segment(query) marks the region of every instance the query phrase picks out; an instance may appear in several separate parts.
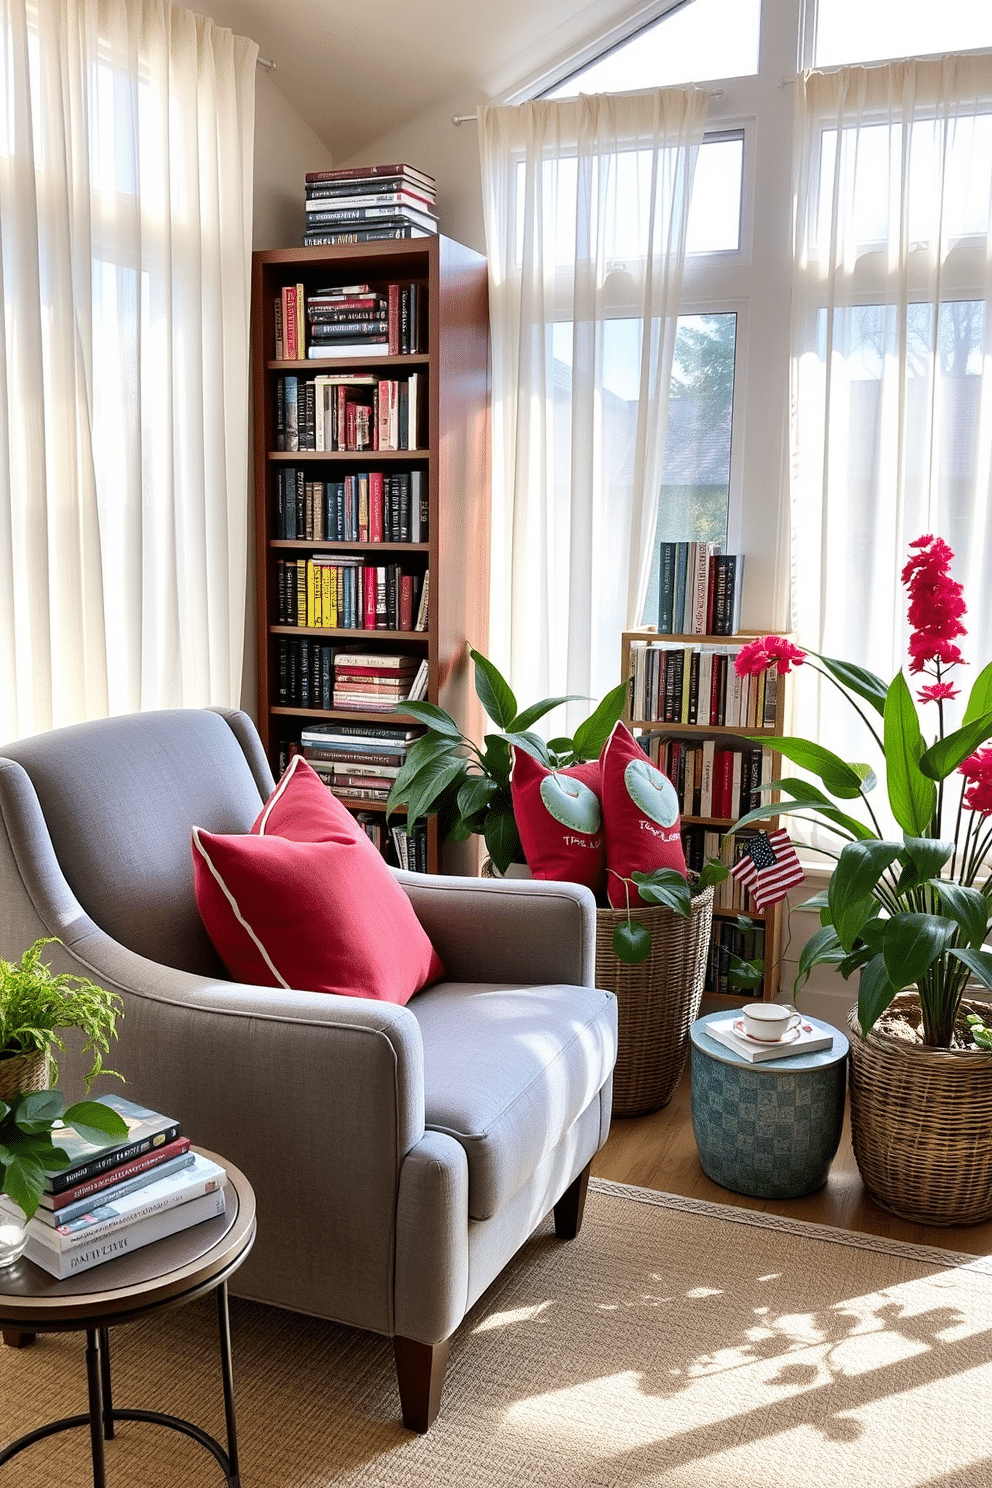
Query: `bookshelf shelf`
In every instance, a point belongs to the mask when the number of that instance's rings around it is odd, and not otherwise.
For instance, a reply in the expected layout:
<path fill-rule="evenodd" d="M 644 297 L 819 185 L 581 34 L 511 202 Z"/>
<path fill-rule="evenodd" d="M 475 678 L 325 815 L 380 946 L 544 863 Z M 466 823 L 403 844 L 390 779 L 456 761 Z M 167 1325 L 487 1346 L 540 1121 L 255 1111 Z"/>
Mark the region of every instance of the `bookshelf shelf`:
<path fill-rule="evenodd" d="M 253 254 L 252 338 L 258 687 L 258 727 L 275 774 L 300 745 L 301 730 L 318 722 L 412 727 L 410 715 L 316 707 L 304 699 L 301 682 L 290 689 L 285 658 L 292 647 L 296 677 L 319 675 L 327 701 L 327 669 L 343 651 L 412 656 L 427 663 L 427 699 L 446 708 L 472 737 L 482 733 L 481 707 L 472 688 L 466 640 L 484 648 L 487 634 L 485 573 L 489 541 L 489 374 L 487 266 L 484 257 L 442 236 L 268 251 Z M 416 286 L 420 327 L 419 351 L 387 355 L 351 354 L 318 358 L 276 357 L 276 300 L 301 285 L 304 301 L 321 290 L 364 283 L 385 295 L 388 285 Z M 416 373 L 409 387 L 410 421 L 417 400 L 416 448 L 283 449 L 279 447 L 283 396 L 289 407 L 288 375 L 307 389 L 314 378 L 373 374 L 401 388 L 400 441 L 403 437 L 404 379 Z M 280 623 L 293 612 L 290 566 L 293 561 L 336 554 L 370 567 L 394 567 L 396 590 L 413 579 L 415 623 L 419 593 L 429 581 L 426 630 L 314 626 Z M 348 519 L 349 539 L 294 537 L 292 520 L 280 525 L 280 496 L 288 506 L 292 467 L 317 504 L 321 482 L 327 482 L 324 532 L 333 511 L 329 486 L 379 472 L 390 482 L 410 470 L 413 493 L 420 489 L 426 501 L 426 541 L 374 542 Z M 435 823 L 428 824 L 426 868 L 436 872 L 441 865 Z M 347 798 L 348 809 L 364 817 L 384 814 L 381 802 Z M 388 856 L 388 834 L 379 834 Z"/>
<path fill-rule="evenodd" d="M 650 756 L 671 777 L 684 807 L 691 792 L 692 805 L 698 807 L 700 796 L 712 789 L 716 797 L 717 761 L 727 769 L 720 787 L 734 804 L 733 813 L 716 815 L 689 808 L 682 811 L 683 841 L 689 868 L 722 851 L 726 862 L 725 838 L 732 824 L 761 798 L 756 787 L 779 774 L 779 755 L 758 741 L 785 733 L 789 698 L 784 679 L 773 678 L 766 693 L 764 681 L 734 690 L 732 654 L 753 637 L 754 632 L 716 635 L 661 633 L 652 627 L 643 627 L 622 636 L 622 676 L 634 677 L 633 697 L 637 703 L 651 701 L 637 712 L 670 715 L 628 718 L 628 726 L 646 742 Z M 778 995 L 782 905 L 772 906 L 763 913 L 747 907 L 744 895 L 739 905 L 720 904 L 721 893 L 739 893 L 732 880 L 718 887 L 706 993 L 739 1003 L 751 996 L 774 1000 Z M 725 989 L 726 961 L 735 936 L 734 920 L 745 913 L 758 930 L 766 973 L 762 987 L 753 993 Z M 713 722 L 713 718 L 732 709 L 752 722 Z M 709 682 L 710 711 L 700 701 Z M 772 818 L 760 826 L 774 829 L 780 819 Z M 727 660 L 720 673 L 718 659 Z M 741 937 L 740 948 L 750 950 Z"/>

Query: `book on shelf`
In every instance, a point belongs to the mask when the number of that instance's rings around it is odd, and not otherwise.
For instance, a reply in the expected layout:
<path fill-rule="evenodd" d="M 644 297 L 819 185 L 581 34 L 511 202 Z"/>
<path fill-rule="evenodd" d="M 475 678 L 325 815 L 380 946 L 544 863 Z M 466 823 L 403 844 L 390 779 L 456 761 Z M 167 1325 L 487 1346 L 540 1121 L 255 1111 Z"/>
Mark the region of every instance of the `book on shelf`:
<path fill-rule="evenodd" d="M 64 1151 L 70 1160 L 67 1168 L 48 1174 L 44 1190 L 52 1195 L 59 1194 L 81 1182 L 149 1152 L 163 1147 L 182 1135 L 180 1123 L 169 1117 L 139 1105 L 112 1092 L 94 1098 L 100 1103 L 109 1106 L 123 1118 L 128 1128 L 127 1137 L 95 1143 L 83 1137 L 69 1125 L 57 1125 L 53 1130 L 53 1143 Z"/>
<path fill-rule="evenodd" d="M 369 180 L 373 181 L 380 177 L 404 177 L 414 181 L 419 181 L 433 193 L 435 186 L 435 178 L 428 173 L 407 163 L 392 163 L 354 167 L 342 167 L 319 171 L 307 172 L 305 176 L 305 183 L 309 185 L 332 182 Z"/>
<path fill-rule="evenodd" d="M 202 1155 L 194 1154 L 191 1161 L 181 1169 L 163 1174 L 141 1189 L 113 1198 L 101 1195 L 83 1212 L 63 1219 L 57 1225 L 47 1225 L 35 1215 L 28 1226 L 43 1225 L 42 1229 L 35 1231 L 41 1239 L 63 1253 L 89 1243 L 126 1226 L 214 1191 L 223 1184 L 226 1174 L 221 1166 Z"/>
<path fill-rule="evenodd" d="M 174 1142 L 90 1180 L 80 1183 L 58 1195 L 42 1194 L 37 1214 L 46 1222 L 56 1225 L 94 1204 L 135 1191 L 169 1172 L 177 1171 L 193 1162 L 189 1138 L 179 1138 Z"/>
<path fill-rule="evenodd" d="M 48 1244 L 37 1230 L 29 1233 L 24 1253 L 29 1260 L 59 1279 L 77 1274 L 225 1213 L 225 1194 L 222 1186 L 187 1202 L 151 1215 L 87 1243 L 63 1252 Z"/>
<path fill-rule="evenodd" d="M 422 583 L 416 619 L 414 626 L 414 631 L 426 631 L 428 624 L 429 600 L 429 570 L 425 570 Z"/>
<path fill-rule="evenodd" d="M 431 232 L 417 225 L 406 223 L 400 226 L 384 226 L 357 230 L 307 231 L 303 237 L 303 246 L 328 246 L 338 244 L 354 244 L 393 239 L 419 238 L 429 236 Z"/>
<path fill-rule="evenodd" d="M 721 554 L 719 543 L 703 541 L 665 542 L 659 543 L 658 631 L 663 634 L 710 635 L 734 635 L 740 628 L 742 585 L 744 556 L 740 554 Z"/>
<path fill-rule="evenodd" d="M 714 1019 L 707 1023 L 705 1031 L 710 1037 L 751 1063 L 767 1062 L 832 1048 L 833 1039 L 831 1034 L 815 1027 L 812 1023 L 802 1019 L 795 1037 L 788 1037 L 777 1043 L 761 1044 L 737 1033 L 734 1026 L 742 1017 L 742 1013 L 738 1012 L 725 1018 Z"/>

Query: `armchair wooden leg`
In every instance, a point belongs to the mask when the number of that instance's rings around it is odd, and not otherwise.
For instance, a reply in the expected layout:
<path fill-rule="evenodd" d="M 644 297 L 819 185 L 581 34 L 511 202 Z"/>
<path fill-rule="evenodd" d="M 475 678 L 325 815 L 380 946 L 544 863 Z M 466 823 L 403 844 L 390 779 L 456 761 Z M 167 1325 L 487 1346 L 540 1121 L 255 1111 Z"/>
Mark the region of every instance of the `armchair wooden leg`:
<path fill-rule="evenodd" d="M 427 1431 L 437 1415 L 440 1403 L 449 1351 L 450 1339 L 446 1339 L 435 1345 L 427 1345 L 399 1335 L 393 1337 L 395 1358 L 403 1421 L 406 1428 L 422 1433 Z"/>
<path fill-rule="evenodd" d="M 562 1196 L 554 1207 L 554 1216 L 556 1235 L 562 1239 L 573 1239 L 578 1234 L 582 1221 L 591 1167 L 591 1160 Z"/>
<path fill-rule="evenodd" d="M 13 1330 L 2 1330 L 2 1336 L 3 1342 L 7 1347 L 16 1348 L 24 1347 L 34 1342 L 37 1337 L 36 1333 Z"/>

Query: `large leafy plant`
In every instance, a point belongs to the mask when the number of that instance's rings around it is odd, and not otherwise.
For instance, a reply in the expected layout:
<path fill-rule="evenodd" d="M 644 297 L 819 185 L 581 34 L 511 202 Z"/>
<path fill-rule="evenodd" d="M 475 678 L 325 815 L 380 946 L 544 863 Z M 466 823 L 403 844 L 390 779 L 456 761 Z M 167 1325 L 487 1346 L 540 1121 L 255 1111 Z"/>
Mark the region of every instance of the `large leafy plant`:
<path fill-rule="evenodd" d="M 547 698 L 521 709 L 511 688 L 492 661 L 470 648 L 476 692 L 496 731 L 486 733 L 480 745 L 467 737 L 447 711 L 426 701 L 405 702 L 401 708 L 424 725 L 427 732 L 413 743 L 388 798 L 387 811 L 405 805 L 409 821 L 437 813 L 444 834 L 453 842 L 481 834 L 493 864 L 503 873 L 511 863 L 525 862 L 514 816 L 510 788 L 511 744 L 522 748 L 553 770 L 596 758 L 624 711 L 629 683 L 625 682 L 610 691 L 571 737 L 556 737 L 546 742 L 532 727 L 561 704 L 574 700 L 574 695 Z"/>
<path fill-rule="evenodd" d="M 816 820 L 838 839 L 838 850 L 817 848 L 836 860 L 828 890 L 802 907 L 819 910 L 820 924 L 800 955 L 797 991 L 818 964 L 833 965 L 845 978 L 860 972 L 858 1020 L 866 1035 L 901 989 L 917 988 L 926 1045 L 949 1048 L 968 979 L 992 989 L 992 954 L 982 948 L 990 925 L 992 818 L 992 748 L 980 748 L 992 735 L 992 662 L 974 681 L 959 728 L 945 730 L 944 706 L 959 693 L 947 672 L 964 661 L 955 639 L 964 633 L 962 588 L 949 573 L 953 553 L 943 541 L 930 535 L 917 539 L 902 575 L 909 597 L 909 673 L 930 677 L 915 697 L 902 669 L 888 685 L 865 668 L 798 649 L 782 638 L 764 637 L 742 648 L 736 663 L 739 673 L 757 673 L 774 664 L 780 673 L 807 662 L 837 687 L 861 717 L 882 761 L 890 811 L 902 834 L 900 840 L 884 834 L 871 800 L 879 778 L 869 763 L 849 763 L 817 743 L 797 737 L 763 740 L 814 779 L 787 777 L 770 784 L 784 799 L 764 804 L 741 818 L 734 831 L 775 814 Z M 917 711 L 917 702 L 937 708 L 936 736 L 927 741 Z"/>
<path fill-rule="evenodd" d="M 122 1008 L 121 998 L 84 978 L 67 973 L 54 974 L 40 956 L 54 938 L 37 940 L 16 964 L 0 959 L 0 1061 L 33 1052 L 50 1056 L 52 1079 L 58 1078 L 52 1050 L 64 1048 L 60 1030 L 75 1029 L 83 1034 L 83 1053 L 91 1055 L 91 1067 L 84 1080 L 87 1093 L 98 1074 L 117 1074 L 102 1066 Z M 98 1143 L 127 1134 L 127 1125 L 117 1112 L 99 1102 L 84 1100 L 65 1109 L 63 1094 L 56 1089 L 17 1093 L 0 1102 L 0 1187 L 30 1218 L 36 1211 L 48 1174 L 68 1167 L 70 1159 L 57 1143 L 60 1124 L 70 1124 L 86 1139 Z"/>

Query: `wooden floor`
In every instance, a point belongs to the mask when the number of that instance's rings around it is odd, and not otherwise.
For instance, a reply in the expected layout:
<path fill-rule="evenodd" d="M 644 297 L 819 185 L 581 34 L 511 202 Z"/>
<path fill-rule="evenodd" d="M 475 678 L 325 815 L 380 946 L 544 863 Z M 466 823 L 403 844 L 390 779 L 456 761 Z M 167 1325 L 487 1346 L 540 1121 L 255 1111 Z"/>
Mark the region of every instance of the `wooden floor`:
<path fill-rule="evenodd" d="M 992 1254 L 992 1222 L 974 1226 L 936 1227 L 902 1221 L 874 1204 L 866 1195 L 853 1155 L 847 1119 L 839 1150 L 824 1189 L 799 1200 L 766 1200 L 735 1194 L 710 1181 L 702 1172 L 692 1129 L 688 1067 L 669 1105 L 643 1117 L 614 1118 L 608 1141 L 593 1161 L 593 1176 L 684 1196 L 785 1215 L 811 1222 L 979 1255 Z"/>

